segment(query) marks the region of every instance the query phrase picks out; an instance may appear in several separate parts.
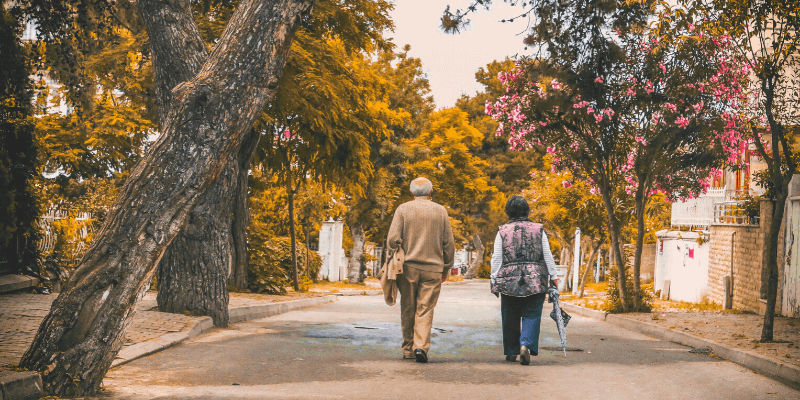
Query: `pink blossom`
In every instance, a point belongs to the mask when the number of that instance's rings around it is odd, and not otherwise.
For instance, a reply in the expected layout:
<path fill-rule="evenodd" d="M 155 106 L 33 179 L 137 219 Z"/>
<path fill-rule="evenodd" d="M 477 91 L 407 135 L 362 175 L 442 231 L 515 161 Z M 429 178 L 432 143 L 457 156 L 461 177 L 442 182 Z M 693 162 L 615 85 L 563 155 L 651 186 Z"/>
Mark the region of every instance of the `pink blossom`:
<path fill-rule="evenodd" d="M 603 76 L 602 76 L 595 78 L 595 82 L 602 83 L 603 83 L 604 79 Z"/>
<path fill-rule="evenodd" d="M 662 74 L 666 74 L 666 68 L 664 64 L 663 63 L 659 63 L 659 67 L 662 71 Z"/>
<path fill-rule="evenodd" d="M 635 96 L 636 92 L 631 88 L 628 88 L 626 94 L 629 96 Z"/>
<path fill-rule="evenodd" d="M 592 114 L 594 111 L 595 110 L 591 107 L 588 107 L 587 110 L 587 114 Z"/>
<path fill-rule="evenodd" d="M 601 113 L 597 113 L 599 114 L 595 114 L 594 117 L 597 123 L 601 122 L 603 118 L 603 114 Z"/>
<path fill-rule="evenodd" d="M 564 180 L 563 182 L 562 180 L 562 185 L 564 188 L 568 188 L 572 187 L 572 184 L 568 181 Z"/>
<path fill-rule="evenodd" d="M 599 188 L 595 187 L 593 187 L 589 190 L 592 195 L 599 195 L 600 193 L 600 192 Z"/>
<path fill-rule="evenodd" d="M 486 114 L 491 115 L 492 113 L 492 106 L 491 101 L 487 101 L 485 105 L 485 112 Z"/>
<path fill-rule="evenodd" d="M 675 123 L 682 128 L 687 128 L 690 122 L 689 119 L 683 116 L 681 116 L 676 119 Z"/>
<path fill-rule="evenodd" d="M 585 107 L 589 105 L 589 102 L 587 101 L 582 101 L 573 105 L 574 108 L 581 108 Z"/>
<path fill-rule="evenodd" d="M 561 83 L 555 79 L 553 79 L 551 83 L 553 88 L 557 90 L 561 88 Z"/>
<path fill-rule="evenodd" d="M 676 112 L 677 108 L 676 105 L 675 105 L 671 103 L 666 103 L 665 105 L 665 109 L 666 108 L 672 112 Z"/>

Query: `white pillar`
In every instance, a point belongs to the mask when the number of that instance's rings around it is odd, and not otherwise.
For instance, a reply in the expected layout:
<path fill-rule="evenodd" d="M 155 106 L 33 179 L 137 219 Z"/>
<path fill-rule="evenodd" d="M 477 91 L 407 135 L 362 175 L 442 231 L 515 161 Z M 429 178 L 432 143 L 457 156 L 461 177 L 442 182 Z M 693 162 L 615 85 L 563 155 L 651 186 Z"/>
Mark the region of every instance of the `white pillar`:
<path fill-rule="evenodd" d="M 598 249 L 595 274 L 595 279 L 596 283 L 599 283 L 600 275 L 602 251 Z"/>
<path fill-rule="evenodd" d="M 579 280 L 580 253 L 580 228 L 576 228 L 575 239 L 573 265 L 572 289 L 572 293 L 576 294 L 578 290 Z"/>
<path fill-rule="evenodd" d="M 320 234 L 319 253 L 324 264 L 320 267 L 319 278 L 323 279 L 327 278 L 331 281 L 337 281 L 341 280 L 342 267 L 342 258 L 344 258 L 344 251 L 342 247 L 343 222 L 331 220 L 323 222 Z"/>

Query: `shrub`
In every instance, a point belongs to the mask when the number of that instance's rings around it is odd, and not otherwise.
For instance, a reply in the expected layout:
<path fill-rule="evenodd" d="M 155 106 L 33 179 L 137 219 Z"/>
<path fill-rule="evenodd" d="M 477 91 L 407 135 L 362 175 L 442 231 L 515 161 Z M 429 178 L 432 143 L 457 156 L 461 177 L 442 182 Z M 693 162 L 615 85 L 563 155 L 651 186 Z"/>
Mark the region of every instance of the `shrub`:
<path fill-rule="evenodd" d="M 289 237 L 282 237 L 268 238 L 263 235 L 257 234 L 250 236 L 248 245 L 249 261 L 249 287 L 251 291 L 258 293 L 285 294 L 287 285 L 291 282 L 293 270 L 292 264 L 291 243 Z M 306 274 L 306 247 L 302 242 L 296 242 L 297 252 L 298 278 L 309 277 L 309 281 L 317 276 L 322 263 L 320 256 L 314 251 L 309 251 L 308 274 Z M 306 287 L 310 284 L 304 283 Z"/>
<path fill-rule="evenodd" d="M 654 298 L 654 294 L 652 290 L 652 284 L 646 285 L 642 285 L 642 290 L 638 293 L 634 291 L 632 275 L 628 267 L 625 274 L 626 278 L 625 286 L 633 304 L 631 312 L 650 312 L 652 309 L 652 303 Z M 618 272 L 616 268 L 609 269 L 606 301 L 601 306 L 602 310 L 611 313 L 623 313 L 624 309 L 618 291 Z"/>
<path fill-rule="evenodd" d="M 489 279 L 491 274 L 491 265 L 486 263 L 482 263 L 479 267 L 477 273 L 477 277 L 480 278 L 485 279 Z"/>

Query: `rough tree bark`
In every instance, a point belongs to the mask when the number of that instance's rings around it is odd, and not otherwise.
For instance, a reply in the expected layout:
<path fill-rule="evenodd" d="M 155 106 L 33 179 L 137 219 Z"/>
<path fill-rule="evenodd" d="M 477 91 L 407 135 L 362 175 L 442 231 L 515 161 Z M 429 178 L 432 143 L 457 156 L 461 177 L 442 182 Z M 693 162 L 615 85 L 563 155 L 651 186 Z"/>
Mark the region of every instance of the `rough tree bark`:
<path fill-rule="evenodd" d="M 475 249 L 476 256 L 475 257 L 470 264 L 465 275 L 465 279 L 473 279 L 477 277 L 478 270 L 483 261 L 483 257 L 485 252 L 485 248 L 478 234 L 474 234 L 471 240 L 472 245 Z"/>
<path fill-rule="evenodd" d="M 229 267 L 232 263 L 231 243 L 228 235 L 232 211 L 231 202 L 219 202 L 218 199 L 228 197 L 237 179 L 237 168 L 228 168 L 202 197 L 200 202 L 191 212 L 183 229 L 168 247 L 158 266 L 158 286 L 157 303 L 160 311 L 212 317 L 215 326 L 227 327 L 229 318 L 228 313 L 229 292 L 227 288 L 229 272 Z"/>
<path fill-rule="evenodd" d="M 357 222 L 349 225 L 350 230 L 353 241 L 353 247 L 351 248 L 348 272 L 349 283 L 358 283 L 362 281 L 361 276 L 361 260 L 364 250 L 366 239 L 363 227 L 361 224 Z"/>
<path fill-rule="evenodd" d="M 157 299 L 160 311 L 211 316 L 218 327 L 226 327 L 228 322 L 228 278 L 235 269 L 235 287 L 241 289 L 246 286 L 246 228 L 247 218 L 246 187 L 249 162 L 261 135 L 256 131 L 251 131 L 245 139 L 239 154 L 226 168 L 225 179 L 219 179 L 210 190 L 202 195 L 199 204 L 192 212 L 184 229 L 169 246 L 158 268 L 159 289 Z M 162 127 L 172 98 L 172 89 L 179 84 L 192 78 L 208 58 L 208 53 L 192 16 L 189 2 L 184 0 L 165 2 L 142 0 L 140 7 L 150 38 L 154 67 L 156 99 L 160 111 Z M 236 194 L 232 209 L 228 193 Z"/>
<path fill-rule="evenodd" d="M 643 198 L 637 198 L 635 202 L 635 208 L 637 223 L 637 231 L 634 256 L 633 269 L 633 286 L 635 299 L 638 302 L 641 297 L 641 281 L 640 274 L 642 254 L 645 231 L 645 224 L 644 220 L 645 208 L 648 200 Z M 638 189 L 641 195 L 636 197 L 644 197 L 644 187 Z"/>
<path fill-rule="evenodd" d="M 770 158 L 759 140 L 754 141 L 762 156 L 767 162 L 773 186 L 773 194 L 774 198 L 771 225 L 765 245 L 767 250 L 767 266 L 768 272 L 766 308 L 761 336 L 761 342 L 772 342 L 774 338 L 774 321 L 777 296 L 779 275 L 777 251 L 781 225 L 784 217 L 785 207 L 788 196 L 788 186 L 797 170 L 797 165 L 793 158 L 793 150 L 786 138 L 783 125 L 778 122 L 773 113 L 773 105 L 775 93 L 776 80 L 762 79 L 761 85 L 766 97 L 766 116 L 772 132 L 771 143 L 773 153 Z"/>
<path fill-rule="evenodd" d="M 169 109 L 162 121 L 162 134 L 132 171 L 104 225 L 44 319 L 30 347 L 20 362 L 21 367 L 40 372 L 47 392 L 60 396 L 82 396 L 96 393 L 122 342 L 124 330 L 129 324 L 137 301 L 143 295 L 166 248 L 182 228 L 191 210 L 225 170 L 227 165 L 239 152 L 243 138 L 264 106 L 274 95 L 288 55 L 298 22 L 310 13 L 314 1 L 272 0 L 242 0 L 211 55 L 192 79 L 175 87 Z"/>
<path fill-rule="evenodd" d="M 613 251 L 613 258 L 617 265 L 618 290 L 620 299 L 622 303 L 625 312 L 629 312 L 631 309 L 630 301 L 625 284 L 625 264 L 622 259 L 622 253 L 620 250 L 620 223 L 615 214 L 615 211 L 610 196 L 610 187 L 606 181 L 605 188 L 602 192 L 604 204 L 607 211 L 609 234 Z"/>
<path fill-rule="evenodd" d="M 248 200 L 249 176 L 250 163 L 257 148 L 260 138 L 260 132 L 253 130 L 244 140 L 238 159 L 238 178 L 234 195 L 233 213 L 230 231 L 231 235 L 232 257 L 233 263 L 228 284 L 237 290 L 242 291 L 248 289 L 248 263 L 249 259 L 247 251 L 247 229 L 250 217 Z"/>

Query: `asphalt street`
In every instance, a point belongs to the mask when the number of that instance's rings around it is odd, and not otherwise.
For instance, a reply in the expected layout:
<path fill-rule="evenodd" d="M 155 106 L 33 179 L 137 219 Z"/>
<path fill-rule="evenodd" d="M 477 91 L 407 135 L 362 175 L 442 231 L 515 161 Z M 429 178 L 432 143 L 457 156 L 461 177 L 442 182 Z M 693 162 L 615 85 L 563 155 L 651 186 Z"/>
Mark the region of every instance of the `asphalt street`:
<path fill-rule="evenodd" d="M 499 300 L 489 293 L 487 281 L 445 285 L 435 312 L 432 344 L 428 365 L 402 359 L 398 306 L 388 307 L 380 296 L 341 297 L 334 303 L 234 325 L 229 330 L 215 329 L 180 345 L 112 370 L 104 381 L 103 399 L 250 399 L 271 398 L 414 399 L 418 398 L 457 399 L 489 398 L 514 399 L 546 398 L 551 399 L 800 399 L 800 392 L 735 364 L 711 356 L 689 353 L 690 348 L 659 340 L 575 315 L 567 328 L 569 350 L 566 359 L 560 350 L 542 350 L 529 366 L 506 362 L 502 353 Z M 560 345 L 554 322 L 548 316 L 543 320 L 540 346 L 551 349 Z M 544 314 L 551 312 L 546 302 Z"/>

